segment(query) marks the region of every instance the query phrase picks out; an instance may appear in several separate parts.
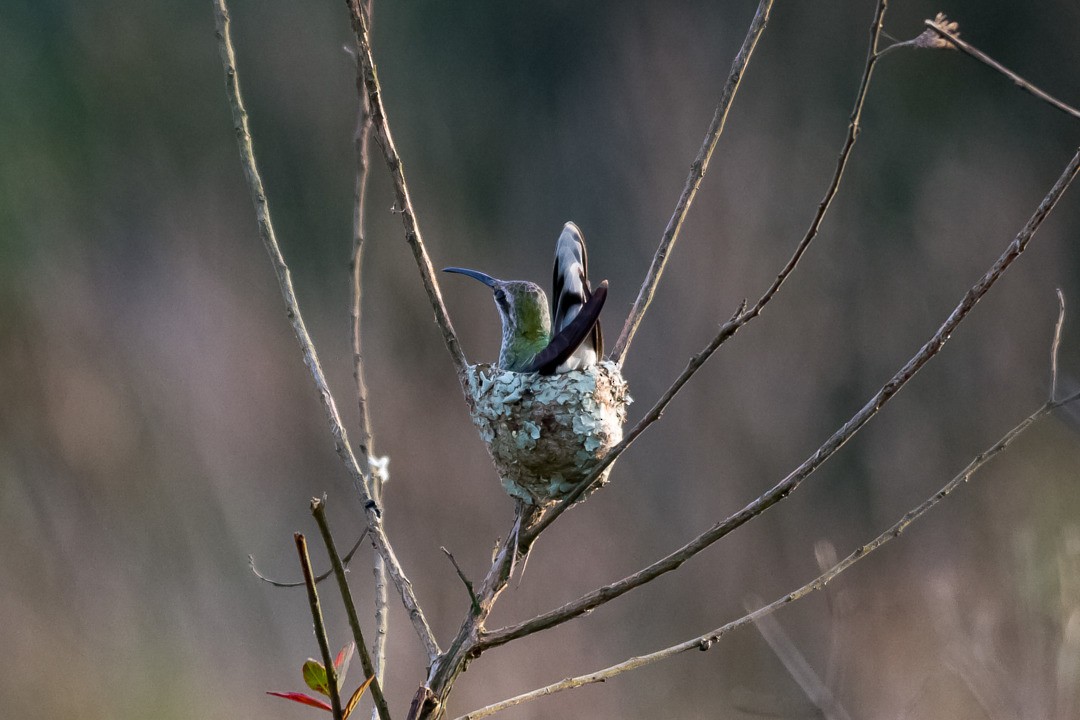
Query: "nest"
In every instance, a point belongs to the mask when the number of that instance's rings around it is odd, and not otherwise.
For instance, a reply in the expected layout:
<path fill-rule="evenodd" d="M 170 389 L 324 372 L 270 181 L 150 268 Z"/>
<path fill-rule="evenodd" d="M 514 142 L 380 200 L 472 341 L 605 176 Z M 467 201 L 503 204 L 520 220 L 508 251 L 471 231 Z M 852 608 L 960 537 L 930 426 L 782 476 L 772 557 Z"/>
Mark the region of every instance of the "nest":
<path fill-rule="evenodd" d="M 627 407 L 631 401 L 625 381 L 615 363 L 603 362 L 586 369 L 548 376 L 510 372 L 485 364 L 470 366 L 471 389 L 475 400 L 473 418 L 495 464 L 504 487 L 511 496 L 530 504 L 542 506 L 563 497 L 592 470 L 611 448 L 622 439 Z M 606 482 L 610 469 L 609 465 L 596 487 Z"/>

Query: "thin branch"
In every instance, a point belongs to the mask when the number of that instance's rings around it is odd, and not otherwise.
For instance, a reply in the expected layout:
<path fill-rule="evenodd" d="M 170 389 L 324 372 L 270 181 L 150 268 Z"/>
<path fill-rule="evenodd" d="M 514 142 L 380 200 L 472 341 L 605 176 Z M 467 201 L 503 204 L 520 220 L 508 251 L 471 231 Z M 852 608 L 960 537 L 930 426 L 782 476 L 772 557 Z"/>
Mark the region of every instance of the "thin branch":
<path fill-rule="evenodd" d="M 271 260 L 286 306 L 286 311 L 323 405 L 337 453 L 345 465 L 364 506 L 366 519 L 374 544 L 386 563 L 390 576 L 398 589 L 411 621 L 429 656 L 437 656 L 439 649 L 416 598 L 410 582 L 404 573 L 382 528 L 380 509 L 368 491 L 367 480 L 358 463 L 320 364 L 317 353 L 302 317 L 288 267 L 282 255 L 271 221 L 267 197 L 256 164 L 247 115 L 242 99 L 236 67 L 236 60 L 230 33 L 228 11 L 224 0 L 214 0 L 217 39 L 226 79 L 226 86 L 245 177 L 255 208 L 260 235 Z"/>
<path fill-rule="evenodd" d="M 1063 402 L 1045 404 L 1009 431 L 996 443 L 978 455 L 964 470 L 917 507 L 909 511 L 891 527 L 803 586 L 744 616 L 702 635 L 655 652 L 633 658 L 596 672 L 566 679 L 460 716 L 457 720 L 478 720 L 508 708 L 555 693 L 607 680 L 628 671 L 637 669 L 691 650 L 707 651 L 721 638 L 733 631 L 770 615 L 782 607 L 825 587 L 834 578 L 891 540 L 898 537 L 912 524 L 968 480 L 982 467 L 1003 451 L 1035 422 L 1061 406 Z M 1078 398 L 1075 394 L 1068 402 Z"/>
<path fill-rule="evenodd" d="M 1059 310 L 1054 332 L 1053 340 L 1051 348 L 1051 380 L 1049 396 L 1049 402 L 1053 403 L 1057 397 L 1058 379 L 1058 357 L 1065 314 L 1065 302 L 1064 295 L 1059 287 L 1056 291 L 1059 306 Z"/>
<path fill-rule="evenodd" d="M 946 320 L 920 350 L 856 413 L 805 461 L 775 486 L 740 510 L 702 533 L 678 550 L 632 575 L 598 589 L 561 607 L 519 624 L 492 631 L 481 636 L 476 647 L 482 650 L 555 626 L 589 611 L 678 567 L 715 542 L 790 495 L 803 481 L 835 453 L 895 396 L 914 375 L 941 350 L 957 327 L 1026 248 L 1032 237 L 1080 170 L 1080 150 L 1077 151 L 1060 177 L 1029 220 L 993 265 L 974 286 L 970 288 Z"/>
<path fill-rule="evenodd" d="M 370 415 L 367 400 L 368 394 L 364 371 L 361 339 L 362 277 L 365 241 L 365 221 L 366 197 L 369 172 L 369 148 L 372 124 L 366 97 L 362 92 L 358 94 L 357 125 L 354 137 L 356 160 L 356 175 L 354 199 L 352 254 L 350 264 L 352 274 L 351 321 L 351 332 L 354 380 L 356 384 L 359 418 L 358 448 L 365 465 L 373 452 Z M 358 59 L 356 65 L 357 83 L 361 82 L 362 74 L 361 65 Z M 357 59 L 360 51 L 358 47 L 356 53 Z"/>
<path fill-rule="evenodd" d="M 759 315 L 791 274 L 815 237 L 837 191 L 853 147 L 860 131 L 860 120 L 874 66 L 879 56 L 877 50 L 888 0 L 880 0 L 870 27 L 870 40 L 865 64 L 849 122 L 848 131 L 830 183 L 806 232 L 788 261 L 769 287 L 752 308 L 745 310 L 745 299 L 739 310 L 730 320 L 723 324 L 715 337 L 703 350 L 692 358 L 685 369 L 653 407 L 617 445 L 610 451 L 597 468 L 559 503 L 547 513 L 534 530 L 534 537 L 548 527 L 556 518 L 590 489 L 608 466 L 650 425 L 658 420 L 672 399 L 722 344 L 735 334 L 739 329 Z"/>
<path fill-rule="evenodd" d="M 339 695 L 337 673 L 330 650 L 305 538 L 301 533 L 295 533 L 294 537 L 306 585 L 316 638 L 318 642 L 322 656 L 334 720 L 343 720 L 341 701 Z"/>
<path fill-rule="evenodd" d="M 653 297 L 660 278 L 709 163 L 725 124 L 731 106 L 749 61 L 758 41 L 766 26 L 773 0 L 761 0 L 747 34 L 739 51 L 734 60 L 701 148 L 691 165 L 689 174 L 673 214 L 669 220 L 644 281 L 611 355 L 611 359 L 621 367 L 630 344 Z"/>
<path fill-rule="evenodd" d="M 924 23 L 928 29 L 945 39 L 959 50 L 990 67 L 1008 78 L 1018 86 L 1032 95 L 1076 119 L 1080 119 L 1080 110 L 1073 107 L 1055 98 L 1018 75 L 984 53 L 960 38 L 955 34 L 948 31 L 932 20 L 925 20 Z"/>
<path fill-rule="evenodd" d="M 470 597 L 472 612 L 478 614 L 481 612 L 479 601 L 474 590 L 474 586 L 464 573 L 452 553 L 446 548 L 441 545 L 440 549 L 446 556 L 453 566 L 459 578 L 465 587 Z"/>
<path fill-rule="evenodd" d="M 372 651 L 376 676 L 381 684 L 384 680 L 386 661 L 386 650 L 389 627 L 389 620 L 388 575 L 386 565 L 381 555 L 376 551 L 373 563 L 374 587 L 375 620 L 376 624 L 375 635 Z M 382 481 L 376 479 L 375 493 L 377 502 L 382 503 Z"/>
<path fill-rule="evenodd" d="M 384 679 L 386 660 L 386 649 L 389 625 L 387 573 L 385 564 L 381 556 L 376 553 L 373 568 L 375 583 L 374 601 L 375 605 L 376 635 L 372 650 L 376 675 L 381 683 Z"/>
<path fill-rule="evenodd" d="M 362 92 L 363 72 L 359 61 L 360 47 L 355 47 L 357 98 L 357 124 L 354 140 L 356 159 L 356 176 L 354 200 L 353 245 L 350 267 L 352 272 L 351 328 L 353 360 L 359 415 L 359 438 L 358 445 L 365 469 L 371 482 L 371 493 L 377 504 L 382 505 L 382 475 L 372 472 L 371 460 L 374 450 L 363 360 L 361 323 L 362 313 L 362 284 L 365 238 L 366 201 L 369 173 L 369 152 L 372 124 L 366 93 Z M 375 675 L 379 681 L 383 681 L 388 631 L 388 610 L 387 573 L 382 557 L 376 551 L 373 563 L 376 633 L 372 650 Z M 372 18 L 373 0 L 367 0 L 364 10 L 370 24 Z"/>
<path fill-rule="evenodd" d="M 469 387 L 468 365 L 446 309 L 430 258 L 424 245 L 405 178 L 403 165 L 393 140 L 382 99 L 377 73 L 372 54 L 367 17 L 361 9 L 359 0 L 346 0 L 358 46 L 358 55 L 361 71 L 358 81 L 358 90 L 366 95 L 373 124 L 374 135 L 382 151 L 394 185 L 397 207 L 404 226 L 406 240 L 412 251 L 437 322 L 442 332 L 444 342 L 450 354 L 467 404 L 471 408 L 474 401 Z"/>
<path fill-rule="evenodd" d="M 348 582 L 345 574 L 345 570 L 337 551 L 325 512 L 326 496 L 321 499 L 313 498 L 311 502 L 312 513 L 317 523 L 329 556 L 335 577 L 336 577 L 356 646 L 359 652 L 365 677 L 371 679 L 370 688 L 375 707 L 381 720 L 392 720 L 367 646 L 365 642 Z"/>
<path fill-rule="evenodd" d="M 248 557 L 250 569 L 256 577 L 265 582 L 276 587 L 288 588 L 305 586 L 305 581 L 293 582 L 289 582 L 277 581 L 265 576 L 257 570 L 253 555 L 248 554 Z M 344 556 L 343 561 L 346 567 L 361 544 L 368 533 L 368 529 L 365 528 L 357 540 L 346 555 Z M 333 568 L 315 577 L 316 584 L 323 581 L 333 573 Z"/>

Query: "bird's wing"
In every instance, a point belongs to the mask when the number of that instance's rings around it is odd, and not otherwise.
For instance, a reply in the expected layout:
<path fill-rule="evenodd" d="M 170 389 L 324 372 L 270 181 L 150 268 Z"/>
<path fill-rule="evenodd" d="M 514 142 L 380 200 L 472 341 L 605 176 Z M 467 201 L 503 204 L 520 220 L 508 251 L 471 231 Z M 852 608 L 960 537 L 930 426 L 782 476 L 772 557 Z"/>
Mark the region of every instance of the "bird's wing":
<path fill-rule="evenodd" d="M 605 280 L 591 293 L 589 298 L 580 308 L 568 325 L 556 334 L 546 347 L 536 355 L 522 372 L 537 372 L 543 375 L 552 375 L 560 365 L 570 357 L 597 325 L 597 319 L 606 299 L 608 282 Z"/>

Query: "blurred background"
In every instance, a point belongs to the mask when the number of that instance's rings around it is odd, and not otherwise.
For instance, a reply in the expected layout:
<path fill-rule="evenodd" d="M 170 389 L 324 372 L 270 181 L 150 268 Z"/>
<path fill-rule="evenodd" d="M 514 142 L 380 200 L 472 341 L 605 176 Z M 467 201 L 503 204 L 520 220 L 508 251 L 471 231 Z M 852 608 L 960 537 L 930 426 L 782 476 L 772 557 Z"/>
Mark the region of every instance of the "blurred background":
<path fill-rule="evenodd" d="M 273 578 L 298 579 L 292 531 L 316 535 L 307 500 L 326 491 L 339 545 L 352 544 L 362 517 L 287 321 L 241 174 L 208 3 L 11 1 L 0 15 L 0 554 L 0 707 L 8 718 L 304 718 L 316 712 L 263 695 L 266 690 L 301 690 L 300 664 L 317 653 L 303 589 L 273 589 L 251 575 L 247 555 Z M 526 619 L 655 560 L 762 493 L 811 453 L 918 349 L 1025 222 L 1076 150 L 1080 125 L 958 52 L 900 51 L 879 63 L 846 181 L 814 247 L 768 311 L 723 348 L 616 467 L 611 486 L 565 517 L 538 543 L 522 585 L 505 593 L 491 626 Z M 603 323 L 613 345 L 696 153 L 756 3 L 375 2 L 374 47 L 387 107 L 433 262 L 548 283 L 553 244 L 566 219 L 584 229 L 594 276 L 612 283 Z M 814 577 L 819 542 L 845 555 L 923 500 L 1046 398 L 1057 286 L 1071 303 L 1060 360 L 1066 390 L 1080 373 L 1080 188 L 1072 188 L 1017 264 L 898 398 L 793 496 L 671 574 L 576 621 L 482 656 L 457 683 L 451 715 L 686 639 L 742 615 L 747 597 L 774 598 Z M 1037 427 L 900 539 L 776 619 L 852 715 L 885 718 L 1079 717 L 1076 674 L 1080 661 L 1080 446 L 1077 424 L 1062 413 Z M 832 174 L 863 64 L 873 1 L 776 4 L 657 296 L 625 364 L 637 420 L 744 297 L 758 298 L 800 239 Z M 513 515 L 470 420 L 404 238 L 383 164 L 376 155 L 370 190 L 364 319 L 375 450 L 390 457 L 386 526 L 440 640 L 449 641 L 469 602 L 440 545 L 477 581 Z M 259 161 L 301 306 L 350 429 L 357 421 L 349 348 L 349 269 L 356 102 L 349 22 L 343 4 L 235 0 L 232 27 Z M 504 718 L 813 717 L 820 715 L 755 629 L 742 629 L 713 648 L 510 711 Z M 884 29 L 905 40 L 943 9 L 971 42 L 1053 94 L 1078 103 L 1080 9 L 1074 1 L 1024 2 L 894 3 Z M 445 276 L 442 290 L 470 360 L 496 358 L 499 320 L 490 297 L 476 282 Z M 400 717 L 424 673 L 419 645 L 397 603 L 393 604 L 387 694 Z M 371 629 L 370 551 L 353 561 L 352 585 Z M 349 639 L 343 614 L 331 592 L 324 599 L 334 645 Z"/>

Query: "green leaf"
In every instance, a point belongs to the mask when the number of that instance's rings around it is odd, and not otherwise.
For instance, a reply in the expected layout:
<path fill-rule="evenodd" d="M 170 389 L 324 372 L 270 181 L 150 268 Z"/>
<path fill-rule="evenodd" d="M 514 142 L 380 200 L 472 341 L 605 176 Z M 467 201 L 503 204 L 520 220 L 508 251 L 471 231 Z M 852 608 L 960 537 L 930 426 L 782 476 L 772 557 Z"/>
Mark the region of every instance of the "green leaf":
<path fill-rule="evenodd" d="M 307 686 L 311 689 L 324 695 L 330 696 L 329 685 L 326 671 L 323 665 L 314 659 L 310 659 L 304 663 L 302 670 L 302 675 Z"/>

